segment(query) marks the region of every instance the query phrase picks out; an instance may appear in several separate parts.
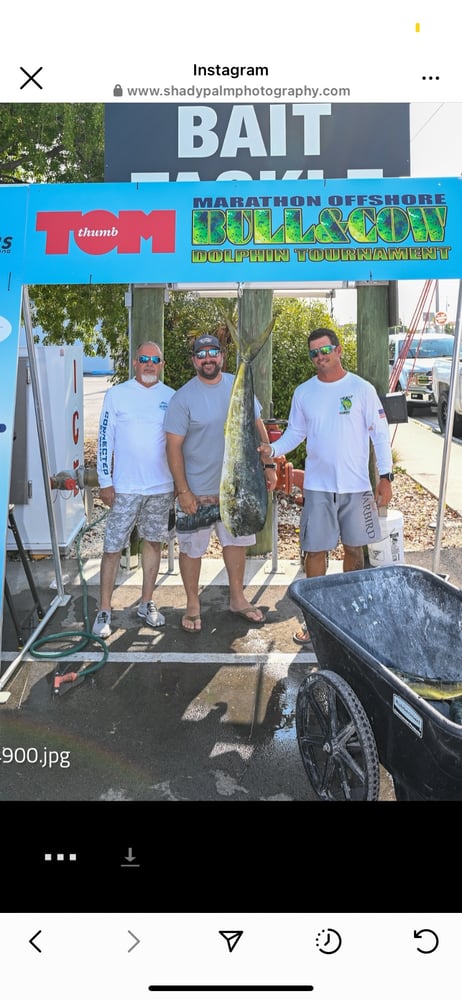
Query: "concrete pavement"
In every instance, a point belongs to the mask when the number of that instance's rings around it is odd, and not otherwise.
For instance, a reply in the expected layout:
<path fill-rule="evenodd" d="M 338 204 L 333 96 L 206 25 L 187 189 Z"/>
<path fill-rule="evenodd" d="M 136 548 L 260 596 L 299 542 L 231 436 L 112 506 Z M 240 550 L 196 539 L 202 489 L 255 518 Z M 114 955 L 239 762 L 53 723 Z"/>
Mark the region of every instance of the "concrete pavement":
<path fill-rule="evenodd" d="M 462 441 L 455 438 L 450 439 L 445 446 L 445 438 L 434 425 L 411 418 L 407 423 L 396 425 L 391 428 L 392 442 L 397 465 L 403 468 L 405 472 L 438 500 L 444 496 L 445 509 L 438 509 L 439 524 L 444 518 L 444 510 L 448 508 L 462 516 Z M 423 568 L 436 572 L 446 577 L 453 586 L 462 587 L 462 554 L 459 546 L 447 546 L 409 553 L 405 560 Z"/>
<path fill-rule="evenodd" d="M 84 585 L 76 561 L 63 560 L 68 604 L 58 607 L 44 634 L 61 636 L 45 648 L 61 655 L 58 663 L 46 657 L 38 660 L 27 652 L 0 694 L 8 698 L 0 707 L 0 742 L 20 754 L 16 767 L 2 770 L 2 800 L 129 801 L 309 801 L 313 799 L 299 754 L 295 728 L 295 698 L 304 675 L 317 663 L 313 652 L 297 647 L 290 637 L 302 618 L 287 595 L 287 578 L 297 576 L 299 566 L 284 567 L 280 577 L 260 560 L 251 561 L 247 597 L 265 611 L 266 623 L 257 629 L 227 611 L 228 588 L 223 584 L 220 560 L 208 561 L 201 586 L 202 632 L 192 636 L 180 628 L 185 596 L 176 568 L 171 575 L 164 559 L 154 597 L 167 622 L 164 628 L 152 629 L 135 615 L 140 595 L 140 571 L 121 571 L 113 600 L 113 631 L 106 643 L 109 656 L 101 670 L 102 649 L 92 642 L 84 652 L 73 653 L 66 636 L 83 632 L 85 595 L 91 624 L 97 611 L 98 577 L 96 560 L 84 566 Z M 42 560 L 32 567 L 45 608 L 56 594 L 51 560 Z M 9 566 L 10 585 L 18 614 L 32 628 L 38 621 L 31 613 L 29 596 Z M 7 671 L 16 657 L 14 629 L 6 612 L 1 670 Z M 61 684 L 58 695 L 53 695 L 55 669 L 69 674 L 82 668 L 95 670 L 85 680 Z M 49 760 L 53 753 L 53 768 L 35 762 Z M 24 747 L 28 747 L 32 759 L 24 760 Z M 390 793 L 390 780 L 385 776 L 385 789 Z"/>
<path fill-rule="evenodd" d="M 446 495 L 445 499 L 448 507 L 462 515 L 462 440 L 452 438 L 449 443 L 449 448 L 446 453 L 447 467 L 443 471 L 444 446 L 445 440 L 440 431 L 411 417 L 407 423 L 399 424 L 392 427 L 393 447 L 397 454 L 397 463 L 415 480 L 434 496 L 439 498 L 442 485 L 442 472 L 447 471 Z"/>

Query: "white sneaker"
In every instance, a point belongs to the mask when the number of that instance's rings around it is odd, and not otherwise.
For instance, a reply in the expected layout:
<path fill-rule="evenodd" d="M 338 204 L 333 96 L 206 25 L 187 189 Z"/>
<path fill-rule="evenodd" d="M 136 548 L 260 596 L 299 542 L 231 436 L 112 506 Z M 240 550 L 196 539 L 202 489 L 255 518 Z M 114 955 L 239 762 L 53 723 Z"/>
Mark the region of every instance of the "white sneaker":
<path fill-rule="evenodd" d="M 100 611 L 95 620 L 93 627 L 93 634 L 104 639 L 110 636 L 111 632 L 111 612 L 107 611 Z"/>
<path fill-rule="evenodd" d="M 145 620 L 147 624 L 153 627 L 158 627 L 165 624 L 165 618 L 157 609 L 155 604 L 152 600 L 145 603 L 140 603 L 137 609 L 137 615 Z"/>

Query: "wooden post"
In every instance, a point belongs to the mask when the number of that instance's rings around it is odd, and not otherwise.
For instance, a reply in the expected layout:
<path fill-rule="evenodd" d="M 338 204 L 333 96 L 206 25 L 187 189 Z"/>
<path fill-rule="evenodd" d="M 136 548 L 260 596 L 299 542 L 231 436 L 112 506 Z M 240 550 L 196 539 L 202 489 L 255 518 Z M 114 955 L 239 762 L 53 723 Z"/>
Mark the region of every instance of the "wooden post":
<path fill-rule="evenodd" d="M 388 285 L 359 286 L 357 290 L 357 366 L 358 374 L 373 384 L 380 395 L 384 395 L 388 390 L 389 381 L 388 342 L 388 326 L 389 310 Z"/>
<path fill-rule="evenodd" d="M 134 285 L 133 289 L 131 323 L 131 333 L 129 347 L 129 377 L 133 377 L 133 369 L 132 362 L 138 346 L 145 341 L 156 341 L 163 352 L 164 338 L 164 286 Z M 131 534 L 129 547 L 123 551 L 121 562 L 124 568 L 129 569 L 139 566 L 140 562 L 140 549 L 141 543 L 136 526 Z"/>
<path fill-rule="evenodd" d="M 149 340 L 155 341 L 163 351 L 164 339 L 164 286 L 133 285 L 131 337 L 129 356 L 129 370 L 132 375 L 132 362 L 137 346 L 144 341 Z"/>
<path fill-rule="evenodd" d="M 398 281 L 390 281 L 388 285 L 388 326 L 391 327 L 398 326 L 400 322 L 399 313 L 399 306 Z"/>
<path fill-rule="evenodd" d="M 389 385 L 389 365 L 388 330 L 390 311 L 389 291 L 388 285 L 366 285 L 357 287 L 357 373 L 373 384 L 379 395 L 385 395 Z M 371 445 L 370 472 L 371 484 L 375 490 L 378 474 L 374 451 Z M 378 509 L 381 516 L 387 516 L 387 507 Z"/>
<path fill-rule="evenodd" d="M 240 322 L 246 330 L 255 331 L 255 337 L 270 323 L 272 316 L 272 309 L 273 293 L 272 289 L 244 289 L 238 303 Z M 254 361 L 252 368 L 253 373 L 255 393 L 262 406 L 262 418 L 267 419 L 270 415 L 270 407 L 272 396 L 272 333 Z M 264 527 L 257 535 L 255 545 L 248 549 L 248 555 L 261 555 L 270 552 L 272 548 L 272 511 L 271 494 L 269 494 L 268 512 Z"/>

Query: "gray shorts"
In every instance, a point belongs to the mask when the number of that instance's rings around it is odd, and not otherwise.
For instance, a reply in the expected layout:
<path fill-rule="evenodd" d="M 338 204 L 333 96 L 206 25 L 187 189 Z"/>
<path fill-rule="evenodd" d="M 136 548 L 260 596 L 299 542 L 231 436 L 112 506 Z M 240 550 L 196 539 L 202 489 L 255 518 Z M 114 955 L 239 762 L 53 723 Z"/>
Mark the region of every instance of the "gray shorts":
<path fill-rule="evenodd" d="M 137 526 L 140 537 L 153 542 L 160 542 L 167 541 L 172 535 L 168 528 L 169 512 L 173 506 L 174 495 L 173 491 L 167 494 L 150 495 L 116 494 L 113 506 L 109 510 L 107 517 L 104 542 L 104 552 L 113 553 L 122 551 L 128 544 L 133 528 Z"/>
<path fill-rule="evenodd" d="M 212 532 L 214 529 L 222 547 L 229 546 L 237 546 L 246 547 L 254 545 L 256 541 L 255 534 L 247 536 L 235 537 L 229 533 L 221 521 L 217 521 L 212 525 L 197 530 L 193 532 L 177 532 L 177 539 L 178 547 L 180 552 L 186 554 L 191 558 L 199 558 L 203 556 L 207 550 L 210 540 Z"/>
<path fill-rule="evenodd" d="M 303 552 L 313 552 L 330 551 L 336 548 L 340 539 L 346 546 L 359 547 L 381 539 L 381 532 L 376 503 L 372 491 L 360 493 L 339 494 L 326 492 L 303 490 L 304 501 L 300 521 L 300 547 Z"/>

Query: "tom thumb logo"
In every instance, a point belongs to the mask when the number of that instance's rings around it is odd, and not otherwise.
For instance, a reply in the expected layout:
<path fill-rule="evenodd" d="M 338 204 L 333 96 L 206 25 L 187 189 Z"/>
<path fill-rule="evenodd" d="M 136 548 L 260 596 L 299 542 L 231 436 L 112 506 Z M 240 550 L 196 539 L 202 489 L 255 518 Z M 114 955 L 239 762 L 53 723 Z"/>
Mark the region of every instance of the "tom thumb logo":
<path fill-rule="evenodd" d="M 71 233 L 77 247 L 85 253 L 102 256 L 116 248 L 118 253 L 140 254 L 141 240 L 151 240 L 151 253 L 173 253 L 175 249 L 175 222 L 176 214 L 174 210 L 154 210 L 147 214 L 138 210 L 122 211 L 117 215 L 105 210 L 95 210 L 85 213 L 73 211 L 63 212 L 37 212 L 36 230 L 46 233 L 45 253 L 49 255 L 54 254 L 68 254 Z"/>

